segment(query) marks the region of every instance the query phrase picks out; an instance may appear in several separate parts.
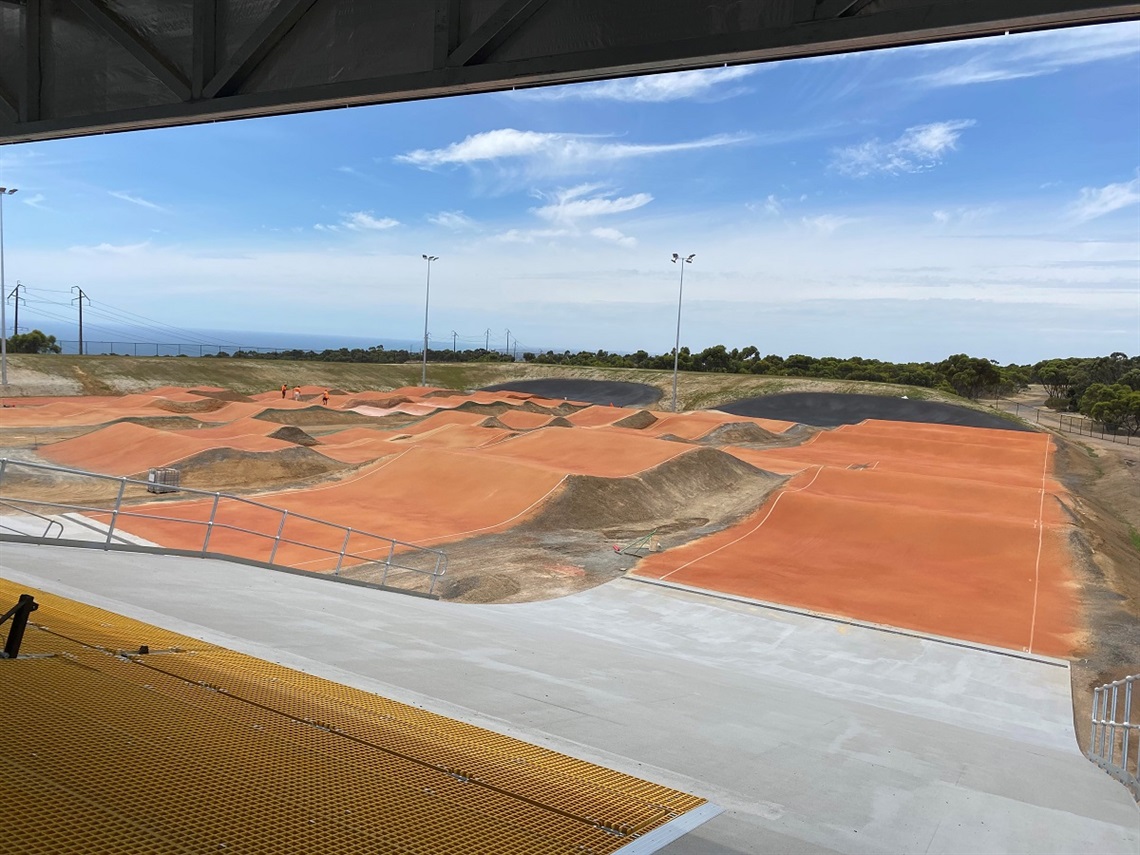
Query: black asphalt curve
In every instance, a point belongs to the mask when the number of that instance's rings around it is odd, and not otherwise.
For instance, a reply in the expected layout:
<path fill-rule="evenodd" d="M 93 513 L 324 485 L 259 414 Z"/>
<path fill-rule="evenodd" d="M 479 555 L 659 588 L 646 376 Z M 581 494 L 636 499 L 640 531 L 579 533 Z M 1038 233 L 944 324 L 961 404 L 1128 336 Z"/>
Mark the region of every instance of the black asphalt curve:
<path fill-rule="evenodd" d="M 663 393 L 657 388 L 640 383 L 578 379 L 567 379 L 549 378 L 542 379 L 514 381 L 485 387 L 483 391 L 518 391 L 557 400 L 561 399 L 603 405 L 613 405 L 625 407 L 649 406 L 659 401 Z"/>
<path fill-rule="evenodd" d="M 867 419 L 872 419 L 1026 431 L 1031 429 L 998 416 L 955 405 L 896 397 L 835 393 L 784 393 L 739 400 L 716 408 L 729 414 L 789 421 L 820 427 L 833 427 L 845 424 L 855 424 Z"/>

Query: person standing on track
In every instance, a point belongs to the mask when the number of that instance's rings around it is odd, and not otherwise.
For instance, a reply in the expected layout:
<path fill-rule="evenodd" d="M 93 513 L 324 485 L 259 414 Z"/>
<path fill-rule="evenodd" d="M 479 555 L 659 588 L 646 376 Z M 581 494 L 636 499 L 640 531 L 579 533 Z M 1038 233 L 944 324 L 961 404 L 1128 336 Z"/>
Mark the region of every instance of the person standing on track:
<path fill-rule="evenodd" d="M 281 389 L 281 398 L 284 399 L 286 398 L 288 388 L 287 384 L 282 384 Z"/>
<path fill-rule="evenodd" d="M 296 402 L 301 400 L 301 390 L 299 386 L 295 386 L 293 392 L 293 398 Z"/>
<path fill-rule="evenodd" d="M 322 405 L 327 407 L 329 402 L 329 390 L 325 389 L 322 394 Z"/>

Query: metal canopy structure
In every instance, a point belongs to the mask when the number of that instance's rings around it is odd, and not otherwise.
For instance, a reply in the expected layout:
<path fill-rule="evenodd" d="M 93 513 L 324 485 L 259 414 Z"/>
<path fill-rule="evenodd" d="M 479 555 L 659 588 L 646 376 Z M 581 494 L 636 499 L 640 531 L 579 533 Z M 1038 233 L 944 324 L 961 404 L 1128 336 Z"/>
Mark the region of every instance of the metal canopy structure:
<path fill-rule="evenodd" d="M 862 50 L 1037 29 L 1140 18 L 1140 3 L 1115 0 L 0 0 L 0 143 L 5 143 L 413 99 Z"/>

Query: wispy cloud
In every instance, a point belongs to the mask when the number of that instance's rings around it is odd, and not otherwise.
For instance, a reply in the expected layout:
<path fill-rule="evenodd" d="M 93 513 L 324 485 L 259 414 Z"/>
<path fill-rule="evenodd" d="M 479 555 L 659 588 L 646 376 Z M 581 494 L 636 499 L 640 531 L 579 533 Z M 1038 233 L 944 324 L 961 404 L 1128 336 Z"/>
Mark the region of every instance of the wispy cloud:
<path fill-rule="evenodd" d="M 603 241 L 611 242 L 626 247 L 633 247 L 637 245 L 637 241 L 635 237 L 627 236 L 617 229 L 600 227 L 595 228 L 590 231 L 591 236 Z"/>
<path fill-rule="evenodd" d="M 1130 181 L 1110 184 L 1099 188 L 1091 187 L 1082 189 L 1079 197 L 1072 207 L 1072 213 L 1078 221 L 1085 222 L 1133 205 L 1140 204 L 1140 176 Z"/>
<path fill-rule="evenodd" d="M 830 236 L 842 227 L 857 222 L 856 218 L 826 214 L 813 217 L 802 217 L 802 223 L 812 231 L 825 236 Z"/>
<path fill-rule="evenodd" d="M 760 66 L 735 66 L 708 69 L 676 72 L 591 83 L 521 90 L 513 94 L 517 97 L 533 100 L 552 101 L 582 100 L 587 101 L 605 100 L 632 103 L 659 103 L 690 99 L 720 100 L 747 92 L 747 88 L 736 84 L 758 72 Z"/>
<path fill-rule="evenodd" d="M 46 197 L 40 193 L 36 193 L 23 199 L 22 198 L 23 203 L 32 207 L 39 209 L 46 209 L 46 205 L 42 204 L 46 201 Z"/>
<path fill-rule="evenodd" d="M 889 174 L 914 173 L 929 169 L 941 163 L 946 154 L 956 149 L 962 131 L 975 125 L 974 120 L 955 120 L 909 127 L 896 140 L 884 141 L 877 138 L 855 145 L 834 150 L 832 167 L 841 174 L 858 178 L 880 173 Z"/>
<path fill-rule="evenodd" d="M 341 221 L 336 224 L 316 223 L 313 228 L 318 231 L 327 232 L 355 231 L 359 232 L 372 231 L 383 231 L 401 225 L 400 221 L 392 218 L 377 218 L 370 212 L 359 211 L 344 215 Z"/>
<path fill-rule="evenodd" d="M 584 184 L 557 192 L 549 204 L 531 210 L 535 215 L 548 221 L 561 223 L 574 222 L 581 219 L 612 215 L 632 211 L 645 206 L 653 200 L 653 195 L 646 193 L 639 193 L 628 196 L 613 197 L 609 192 L 598 193 L 599 186 L 594 184 Z"/>
<path fill-rule="evenodd" d="M 108 191 L 109 195 L 116 198 L 147 209 L 161 212 L 165 212 L 169 209 L 155 203 L 125 191 Z"/>
<path fill-rule="evenodd" d="M 139 254 L 150 246 L 149 240 L 144 242 L 132 244 L 116 245 L 104 242 L 96 245 L 78 245 L 69 247 L 67 252 L 79 254 L 89 254 L 119 256 Z"/>
<path fill-rule="evenodd" d="M 505 128 L 472 135 L 462 140 L 437 149 L 418 149 L 396 157 L 395 161 L 427 169 L 444 166 L 471 165 L 524 159 L 541 161 L 553 169 L 572 169 L 635 158 L 715 148 L 738 144 L 750 138 L 747 134 L 723 134 L 674 143 L 638 143 L 616 142 L 610 138 L 577 134 L 528 131 Z"/>
<path fill-rule="evenodd" d="M 939 70 L 918 76 L 918 83 L 933 87 L 946 87 L 987 83 L 1048 75 L 1069 67 L 1140 55 L 1140 24 L 1130 22 L 1109 26 L 1020 34 L 999 39 L 969 40 L 929 46 L 924 51 L 940 56 L 966 57 Z"/>
<path fill-rule="evenodd" d="M 570 229 L 511 229 L 495 236 L 494 240 L 498 242 L 532 244 L 539 241 L 549 240 L 574 235 Z"/>
<path fill-rule="evenodd" d="M 475 228 L 476 222 L 466 215 L 461 211 L 442 211 L 437 214 L 428 217 L 429 222 L 435 225 L 458 231 L 461 230 Z"/>

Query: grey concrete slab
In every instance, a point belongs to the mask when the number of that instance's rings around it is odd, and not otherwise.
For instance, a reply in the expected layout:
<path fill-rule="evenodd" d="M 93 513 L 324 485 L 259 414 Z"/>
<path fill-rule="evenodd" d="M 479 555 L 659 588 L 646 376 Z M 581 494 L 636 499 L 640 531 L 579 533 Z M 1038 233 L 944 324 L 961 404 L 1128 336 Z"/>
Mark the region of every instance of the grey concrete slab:
<path fill-rule="evenodd" d="M 621 580 L 582 594 L 548 602 L 511 605 L 472 605 L 436 602 L 208 560 L 1 544 L 0 575 L 412 703 L 705 796 L 726 811 L 664 850 L 671 853 L 835 852 L 1140 852 L 1140 811 L 1125 789 L 1080 755 L 1074 736 L 1067 667 L 787 613 Z"/>

